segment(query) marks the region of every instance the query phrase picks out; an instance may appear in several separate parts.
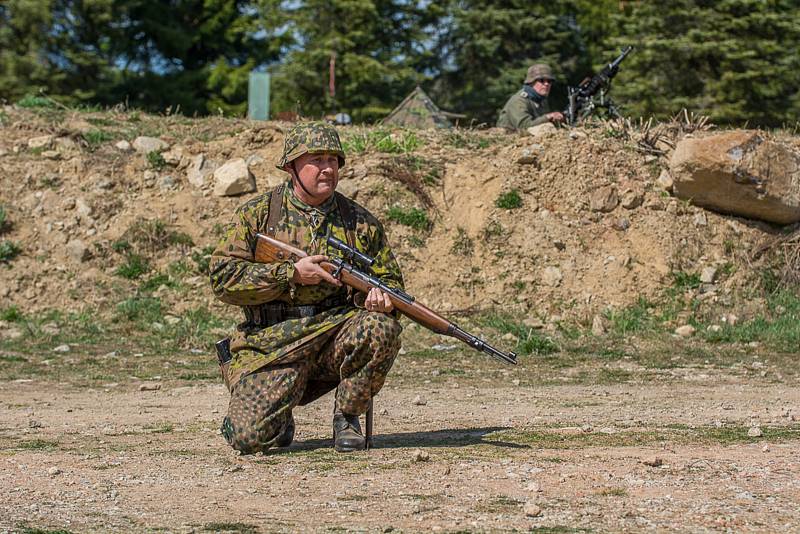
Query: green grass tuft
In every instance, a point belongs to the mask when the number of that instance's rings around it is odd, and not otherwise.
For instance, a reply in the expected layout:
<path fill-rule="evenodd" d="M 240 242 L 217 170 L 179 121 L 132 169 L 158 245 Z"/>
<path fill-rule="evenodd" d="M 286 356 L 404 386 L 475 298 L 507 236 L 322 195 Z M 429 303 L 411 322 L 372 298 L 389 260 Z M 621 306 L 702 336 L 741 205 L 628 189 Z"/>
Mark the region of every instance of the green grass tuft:
<path fill-rule="evenodd" d="M 541 336 L 533 329 L 515 321 L 506 315 L 500 314 L 490 314 L 479 318 L 478 322 L 483 326 L 491 327 L 504 334 L 511 333 L 517 337 L 518 341 L 515 352 L 519 355 L 528 355 L 532 354 L 541 355 L 547 355 L 559 351 L 558 345 L 549 338 Z"/>
<path fill-rule="evenodd" d="M 516 189 L 512 189 L 512 190 L 502 194 L 497 198 L 496 202 L 496 206 L 502 209 L 506 209 L 508 210 L 520 208 L 522 205 L 522 199 L 519 193 Z"/>
<path fill-rule="evenodd" d="M 417 230 L 428 230 L 432 224 L 425 211 L 417 208 L 411 208 L 405 209 L 398 206 L 393 206 L 387 211 L 386 216 L 388 220 L 399 223 Z"/>
<path fill-rule="evenodd" d="M 82 134 L 82 136 L 89 146 L 90 150 L 93 150 L 97 148 L 103 143 L 109 141 L 113 139 L 112 135 L 102 130 L 98 129 L 94 129 Z"/>
<path fill-rule="evenodd" d="M 2 240 L 0 243 L 0 263 L 8 263 L 18 256 L 22 250 L 18 243 L 13 241 L 7 240 Z"/>
<path fill-rule="evenodd" d="M 423 142 L 418 138 L 416 133 L 412 131 L 404 131 L 394 132 L 378 129 L 348 136 L 342 143 L 345 152 L 360 154 L 371 151 L 390 153 L 410 153 L 423 146 Z"/>
<path fill-rule="evenodd" d="M 114 271 L 116 275 L 120 276 L 127 279 L 133 280 L 137 279 L 150 270 L 150 266 L 147 259 L 140 255 L 131 253 L 131 254 L 126 255 L 125 262 Z"/>
<path fill-rule="evenodd" d="M 138 296 L 124 300 L 117 305 L 116 310 L 118 319 L 123 319 L 130 322 L 141 321 L 148 323 L 157 322 L 163 319 L 162 306 L 160 299 L 149 297 L 142 297 Z"/>
<path fill-rule="evenodd" d="M 163 169 L 167 165 L 166 161 L 160 152 L 156 151 L 150 151 L 146 157 L 149 165 L 153 170 L 159 171 Z"/>
<path fill-rule="evenodd" d="M 44 96 L 29 95 L 25 96 L 16 103 L 17 106 L 24 108 L 55 108 L 56 104 L 54 100 Z"/>

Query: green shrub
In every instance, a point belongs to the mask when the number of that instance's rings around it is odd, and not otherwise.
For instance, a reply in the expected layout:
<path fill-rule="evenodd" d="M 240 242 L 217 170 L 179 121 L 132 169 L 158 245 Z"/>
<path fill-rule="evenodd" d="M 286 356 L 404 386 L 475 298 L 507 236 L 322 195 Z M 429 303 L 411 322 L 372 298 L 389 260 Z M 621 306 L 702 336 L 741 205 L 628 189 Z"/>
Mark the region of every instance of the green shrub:
<path fill-rule="evenodd" d="M 161 153 L 157 151 L 151 151 L 146 156 L 148 163 L 152 169 L 159 171 L 163 169 L 167 165 L 166 161 Z"/>
<path fill-rule="evenodd" d="M 457 227 L 457 234 L 451 248 L 451 253 L 462 256 L 470 256 L 473 254 L 474 248 L 473 240 L 468 236 L 463 227 Z"/>
<path fill-rule="evenodd" d="M 690 289 L 695 289 L 699 287 L 701 283 L 700 275 L 696 273 L 688 273 L 681 271 L 674 271 L 670 273 L 673 280 L 673 286 L 676 290 L 683 291 Z"/>
<path fill-rule="evenodd" d="M 8 307 L 0 310 L 0 320 L 11 322 L 21 322 L 25 319 L 23 314 L 16 305 L 12 305 Z"/>
<path fill-rule="evenodd" d="M 0 203 L 0 233 L 4 232 L 10 224 L 5 206 Z"/>
<path fill-rule="evenodd" d="M 413 152 L 424 144 L 413 131 L 405 131 L 393 132 L 379 129 L 377 130 L 367 131 L 351 135 L 344 139 L 343 143 L 343 147 L 346 153 L 355 153 L 360 154 L 370 151 L 374 151 L 388 153 L 408 153 Z"/>
<path fill-rule="evenodd" d="M 515 321 L 507 315 L 501 314 L 490 314 L 479 318 L 478 322 L 483 326 L 493 328 L 504 334 L 509 333 L 513 334 L 518 340 L 517 346 L 515 352 L 519 355 L 528 355 L 532 354 L 543 355 L 547 355 L 559 351 L 558 345 L 549 338 L 541 336 L 533 329 Z"/>
<path fill-rule="evenodd" d="M 118 319 L 124 319 L 128 321 L 142 321 L 150 323 L 162 320 L 163 318 L 161 301 L 157 298 L 137 296 L 125 300 L 119 303 L 116 308 Z"/>
<path fill-rule="evenodd" d="M 405 209 L 398 206 L 392 206 L 387 212 L 386 216 L 388 220 L 413 228 L 416 230 L 426 230 L 430 228 L 431 223 L 426 212 L 423 210 L 416 208 L 411 208 Z"/>
<path fill-rule="evenodd" d="M 21 248 L 18 243 L 8 240 L 2 240 L 0 243 L 0 263 L 8 263 L 16 257 L 21 252 Z"/>
<path fill-rule="evenodd" d="M 124 278 L 132 280 L 137 279 L 150 270 L 150 266 L 147 259 L 137 254 L 130 254 L 126 255 L 125 263 L 115 270 L 115 274 Z"/>
<path fill-rule="evenodd" d="M 96 149 L 100 145 L 105 142 L 112 140 L 113 136 L 102 130 L 98 129 L 94 129 L 82 134 L 82 136 L 89 146 L 90 149 Z"/>
<path fill-rule="evenodd" d="M 635 304 L 621 310 L 613 310 L 609 311 L 605 314 L 610 323 L 610 331 L 615 334 L 622 335 L 649 330 L 653 328 L 654 324 L 654 320 L 650 314 L 651 303 L 641 296 Z"/>
<path fill-rule="evenodd" d="M 510 191 L 502 194 L 497 198 L 496 202 L 496 206 L 503 209 L 514 209 L 518 208 L 522 206 L 522 199 L 519 193 L 515 188 Z"/>
<path fill-rule="evenodd" d="M 48 97 L 31 95 L 30 94 L 25 96 L 17 102 L 17 106 L 24 108 L 55 108 L 57 103 Z"/>

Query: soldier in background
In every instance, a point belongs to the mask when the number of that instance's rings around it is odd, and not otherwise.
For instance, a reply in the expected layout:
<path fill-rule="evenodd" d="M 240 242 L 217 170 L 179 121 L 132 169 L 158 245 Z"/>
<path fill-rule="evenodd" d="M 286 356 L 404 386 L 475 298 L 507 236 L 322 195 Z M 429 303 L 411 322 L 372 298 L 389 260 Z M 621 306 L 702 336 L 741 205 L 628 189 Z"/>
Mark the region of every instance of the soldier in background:
<path fill-rule="evenodd" d="M 374 288 L 367 295 L 350 291 L 318 264 L 329 256 L 341 254 L 328 248 L 326 237 L 333 236 L 377 260 L 371 272 L 389 286 L 403 289 L 403 279 L 380 222 L 364 208 L 335 191 L 345 157 L 336 128 L 326 123 L 300 123 L 286 134 L 283 156 L 277 167 L 291 175 L 288 182 L 246 203 L 237 210 L 232 224 L 211 257 L 210 276 L 213 292 L 223 302 L 242 307 L 245 319 L 230 340 L 231 360 L 225 374 L 231 397 L 227 416 L 223 419 L 222 434 L 233 448 L 247 454 L 290 445 L 295 432 L 292 410 L 336 388 L 333 422 L 336 451 L 345 452 L 366 448 L 358 417 L 367 410 L 370 400 L 382 387 L 400 347 L 400 324 L 388 295 Z M 254 262 L 255 233 L 267 234 L 308 252 L 308 257 L 271 264 Z"/>
<path fill-rule="evenodd" d="M 554 80 L 550 67 L 545 64 L 534 64 L 528 69 L 522 90 L 517 92 L 510 97 L 498 116 L 497 126 L 512 130 L 523 130 L 527 128 L 548 122 L 557 123 L 564 121 L 564 115 L 560 112 L 550 112 L 547 100 Z"/>

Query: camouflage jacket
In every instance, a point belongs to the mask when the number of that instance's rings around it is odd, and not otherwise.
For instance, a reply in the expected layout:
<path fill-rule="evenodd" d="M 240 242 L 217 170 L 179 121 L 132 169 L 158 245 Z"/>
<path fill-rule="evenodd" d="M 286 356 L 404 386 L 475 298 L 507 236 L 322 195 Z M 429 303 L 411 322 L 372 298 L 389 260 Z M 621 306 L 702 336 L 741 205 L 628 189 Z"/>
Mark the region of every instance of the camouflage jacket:
<path fill-rule="evenodd" d="M 523 130 L 529 127 L 549 122 L 545 115 L 550 112 L 548 103 L 546 97 L 542 97 L 524 85 L 523 89 L 517 92 L 510 97 L 501 111 L 497 121 L 497 126 L 513 130 Z"/>
<path fill-rule="evenodd" d="M 347 289 L 326 283 L 309 286 L 292 284 L 294 269 L 292 262 L 265 264 L 254 262 L 255 234 L 266 232 L 272 190 L 249 201 L 237 209 L 234 219 L 212 255 L 210 266 L 210 278 L 213 291 L 222 302 L 243 307 L 245 318 L 231 339 L 230 385 L 236 384 L 241 377 L 251 373 L 276 360 L 291 361 L 292 353 L 317 337 L 328 332 L 356 313 L 357 309 L 351 299 L 347 301 Z M 296 197 L 289 182 L 283 189 L 282 212 L 276 230 L 275 238 L 306 251 L 309 255 L 320 254 L 341 257 L 339 252 L 327 246 L 326 239 L 329 234 L 347 243 L 343 221 L 333 196 L 325 203 L 317 207 L 309 206 Z M 388 245 L 384 231 L 378 220 L 363 207 L 347 199 L 355 225 L 356 249 L 376 259 L 371 272 L 391 287 L 403 288 L 403 280 L 398 263 Z M 321 305 L 324 310 L 310 317 L 286 320 L 272 326 L 263 326 L 262 318 L 266 315 L 264 304 L 282 302 L 289 306 Z"/>

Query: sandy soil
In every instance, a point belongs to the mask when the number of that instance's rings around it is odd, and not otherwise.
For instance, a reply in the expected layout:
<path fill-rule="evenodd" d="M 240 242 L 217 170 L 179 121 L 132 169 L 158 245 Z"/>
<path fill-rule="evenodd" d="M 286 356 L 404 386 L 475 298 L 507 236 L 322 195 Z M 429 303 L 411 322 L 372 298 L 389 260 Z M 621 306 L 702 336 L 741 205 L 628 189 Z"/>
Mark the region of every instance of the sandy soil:
<path fill-rule="evenodd" d="M 0 493 L 0 531 L 22 530 L 26 526 L 84 531 L 223 531 L 246 532 L 351 530 L 355 531 L 487 531 L 540 529 L 547 532 L 620 531 L 798 531 L 800 527 L 800 429 L 795 420 L 800 412 L 800 390 L 794 385 L 742 382 L 732 377 L 705 375 L 667 384 L 535 387 L 457 382 L 398 387 L 390 382 L 377 400 L 375 449 L 363 453 L 337 454 L 331 450 L 329 396 L 296 412 L 298 432 L 291 448 L 268 455 L 241 457 L 228 448 L 216 430 L 228 402 L 223 386 L 163 384 L 160 390 L 143 391 L 135 384 L 86 389 L 29 381 L 4 384 L 0 390 Z M 727 444 L 707 438 L 718 428 L 743 432 L 753 425 L 763 428 L 763 437 Z"/>

